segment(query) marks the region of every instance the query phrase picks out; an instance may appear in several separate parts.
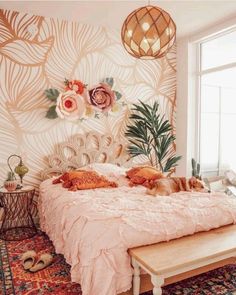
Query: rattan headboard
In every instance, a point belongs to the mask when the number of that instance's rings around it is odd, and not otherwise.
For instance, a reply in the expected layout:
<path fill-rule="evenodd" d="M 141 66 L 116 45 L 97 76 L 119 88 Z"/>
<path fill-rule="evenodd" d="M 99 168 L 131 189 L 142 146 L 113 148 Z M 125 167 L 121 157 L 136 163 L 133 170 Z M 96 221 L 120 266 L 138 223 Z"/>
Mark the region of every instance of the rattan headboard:
<path fill-rule="evenodd" d="M 98 162 L 103 162 L 112 163 L 125 166 L 130 166 L 131 161 L 130 156 L 126 153 L 127 147 L 127 142 L 118 141 L 114 140 L 113 136 L 109 135 L 101 135 L 94 132 L 90 132 L 85 134 L 79 134 L 72 137 L 66 142 L 60 143 L 55 146 L 54 153 L 47 158 L 48 164 L 49 167 L 42 172 L 42 178 L 45 179 L 51 176 L 56 174 L 60 174 L 66 171 L 79 168 L 91 163 Z"/>

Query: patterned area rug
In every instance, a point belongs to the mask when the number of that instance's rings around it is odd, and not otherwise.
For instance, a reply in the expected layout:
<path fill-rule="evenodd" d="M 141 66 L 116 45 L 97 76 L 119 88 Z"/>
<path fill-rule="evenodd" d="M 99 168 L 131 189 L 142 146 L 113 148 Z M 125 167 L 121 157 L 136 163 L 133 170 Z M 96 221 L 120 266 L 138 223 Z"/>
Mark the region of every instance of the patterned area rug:
<path fill-rule="evenodd" d="M 65 295 L 82 295 L 81 289 L 79 284 L 70 283 L 70 266 L 65 261 L 62 255 L 55 254 L 54 247 L 46 235 L 40 232 L 34 238 L 21 241 L 16 241 L 6 242 L 0 239 L 0 294 L 5 295 L 44 295 L 48 294 Z M 206 273 L 163 288 L 163 295 L 222 295 L 231 295 L 236 294 L 236 266 L 231 265 L 226 267 Z M 24 270 L 21 265 L 20 259 L 21 253 L 33 249 L 40 254 L 47 252 L 51 253 L 54 258 L 53 264 L 44 270 L 34 273 L 30 273 Z M 148 292 L 144 295 L 151 295 L 153 292 Z"/>

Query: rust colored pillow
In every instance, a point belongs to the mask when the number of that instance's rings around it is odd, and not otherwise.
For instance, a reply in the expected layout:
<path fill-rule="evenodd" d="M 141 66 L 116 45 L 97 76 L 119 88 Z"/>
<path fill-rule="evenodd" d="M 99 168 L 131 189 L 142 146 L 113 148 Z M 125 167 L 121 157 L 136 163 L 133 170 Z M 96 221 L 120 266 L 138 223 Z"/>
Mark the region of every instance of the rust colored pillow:
<path fill-rule="evenodd" d="M 126 172 L 127 177 L 130 179 L 130 185 L 134 185 L 141 184 L 146 186 L 151 182 L 157 179 L 162 178 L 165 176 L 160 171 L 153 167 L 149 166 L 141 166 L 139 167 L 135 167 Z"/>
<path fill-rule="evenodd" d="M 85 175 L 91 171 L 83 170 L 74 170 L 76 171 L 72 171 L 68 172 L 69 176 L 69 180 L 71 180 L 75 178 L 80 178 L 85 176 L 83 175 Z"/>
<path fill-rule="evenodd" d="M 60 177 L 54 180 L 53 184 L 59 183 L 61 182 L 63 187 L 67 188 L 72 191 L 89 189 L 100 188 L 113 187 L 117 187 L 116 183 L 110 181 L 103 176 L 100 175 L 94 171 L 79 170 L 77 171 L 73 171 L 65 173 Z"/>

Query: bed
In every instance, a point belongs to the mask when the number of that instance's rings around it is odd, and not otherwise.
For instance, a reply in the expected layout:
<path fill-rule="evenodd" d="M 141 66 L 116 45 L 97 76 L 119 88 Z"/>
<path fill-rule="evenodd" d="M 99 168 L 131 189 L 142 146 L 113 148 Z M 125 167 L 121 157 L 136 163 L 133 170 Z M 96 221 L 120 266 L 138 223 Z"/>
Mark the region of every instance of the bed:
<path fill-rule="evenodd" d="M 125 178 L 125 169 L 132 164 L 129 158 L 125 153 L 126 145 L 121 142 L 117 143 L 110 135 L 106 136 L 89 133 L 90 134 L 76 136 L 66 143 L 62 143 L 56 146 L 54 154 L 49 157 L 49 167 L 43 171 L 43 177 L 47 179 L 40 184 L 39 212 L 41 229 L 45 231 L 54 244 L 56 252 L 63 254 L 66 260 L 71 266 L 71 280 L 81 284 L 83 295 L 113 295 L 125 292 L 131 288 L 132 282 L 132 268 L 127 250 L 134 247 L 167 241 L 202 231 L 206 231 L 226 225 L 236 223 L 236 198 L 217 193 L 195 193 L 183 192 L 170 195 L 172 196 L 155 198 L 145 195 L 145 188 L 141 186 L 129 187 Z M 48 177 L 54 174 L 59 174 L 72 168 L 84 167 L 86 166 L 111 178 L 119 184 L 118 188 L 104 188 L 71 192 L 64 188 L 60 184 L 52 185 L 52 180 Z M 103 165 L 95 164 L 102 161 L 110 164 Z"/>

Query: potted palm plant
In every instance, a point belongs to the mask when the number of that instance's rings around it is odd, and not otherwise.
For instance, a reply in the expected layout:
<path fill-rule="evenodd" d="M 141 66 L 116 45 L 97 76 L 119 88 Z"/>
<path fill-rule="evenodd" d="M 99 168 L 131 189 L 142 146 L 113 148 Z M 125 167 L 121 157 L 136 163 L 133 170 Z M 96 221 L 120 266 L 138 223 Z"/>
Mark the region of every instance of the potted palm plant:
<path fill-rule="evenodd" d="M 174 150 L 170 148 L 172 147 L 175 140 L 175 137 L 173 133 L 173 129 L 169 121 L 165 120 L 164 116 L 161 116 L 159 112 L 159 105 L 157 101 L 151 106 L 147 104 L 140 101 L 140 104 L 134 104 L 132 110 L 130 117 L 130 123 L 127 127 L 127 129 L 125 134 L 130 142 L 128 149 L 129 154 L 133 157 L 143 155 L 149 163 L 150 165 L 155 167 L 161 171 L 169 173 L 173 171 L 181 157 L 182 156 L 176 156 Z"/>

